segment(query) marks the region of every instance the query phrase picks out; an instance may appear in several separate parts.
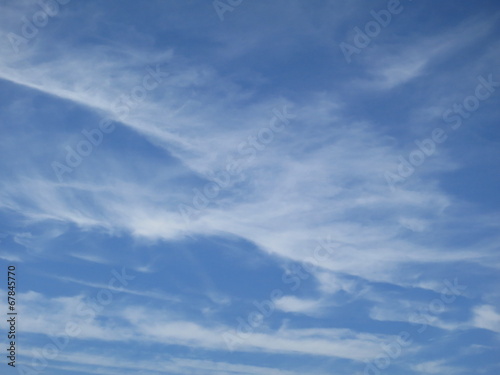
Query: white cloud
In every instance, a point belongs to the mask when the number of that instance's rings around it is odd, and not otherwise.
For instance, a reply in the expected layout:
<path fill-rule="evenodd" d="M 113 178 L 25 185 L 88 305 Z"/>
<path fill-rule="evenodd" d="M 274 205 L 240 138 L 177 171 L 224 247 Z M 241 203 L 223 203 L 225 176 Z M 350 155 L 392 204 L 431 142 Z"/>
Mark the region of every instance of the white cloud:
<path fill-rule="evenodd" d="M 75 258 L 98 264 L 109 264 L 109 261 L 99 256 L 95 255 L 88 254 L 82 253 L 70 253 L 69 255 Z"/>
<path fill-rule="evenodd" d="M 418 372 L 422 374 L 457 374 L 465 372 L 462 369 L 452 366 L 447 365 L 447 360 L 437 360 L 435 361 L 429 361 L 425 362 L 415 365 L 411 366 L 413 370 Z"/>
<path fill-rule="evenodd" d="M 12 254 L 12 251 L 11 254 L 4 254 L 0 255 L 0 259 L 1 259 L 5 260 L 9 262 L 16 262 L 18 263 L 23 261 L 20 257 Z"/>
<path fill-rule="evenodd" d="M 208 324 L 179 318 L 176 313 L 144 308 L 131 305 L 124 308 L 119 298 L 114 298 L 111 305 L 101 305 L 89 302 L 82 296 L 47 298 L 40 294 L 31 293 L 32 297 L 23 299 L 23 330 L 26 334 L 35 333 L 51 336 L 65 336 L 66 324 L 71 321 L 77 324 L 81 332 L 70 340 L 90 339 L 102 341 L 121 342 L 132 340 L 136 342 L 153 343 L 165 345 L 179 345 L 203 350 L 228 351 L 227 337 L 222 334 L 229 334 L 234 342 L 233 350 L 241 352 L 265 352 L 340 358 L 361 361 L 375 357 L 379 350 L 380 340 L 385 340 L 389 336 L 359 333 L 346 329 L 295 329 L 283 327 L 273 331 L 264 328 L 248 336 L 238 336 L 233 328 L 213 321 Z"/>
<path fill-rule="evenodd" d="M 294 296 L 285 296 L 276 301 L 275 305 L 277 309 L 285 312 L 296 313 L 300 313 L 308 315 L 316 315 L 322 309 L 323 305 L 322 301 L 317 300 L 305 299 L 301 299 Z"/>
<path fill-rule="evenodd" d="M 373 78 L 363 82 L 363 86 L 384 90 L 391 89 L 408 82 L 424 74 L 429 65 L 440 58 L 448 57 L 486 36 L 490 33 L 496 22 L 498 14 L 481 19 L 477 18 L 470 19 L 456 26 L 452 30 L 448 30 L 433 36 L 417 37 L 411 45 L 389 44 L 377 49 L 371 55 L 368 50 L 365 57 L 368 70 Z"/>
<path fill-rule="evenodd" d="M 488 305 L 483 305 L 477 306 L 472 310 L 474 315 L 472 319 L 472 324 L 474 327 L 486 329 L 499 333 L 500 333 L 500 313 L 497 312 L 494 306 Z"/>
<path fill-rule="evenodd" d="M 121 357 L 117 357 L 110 355 L 103 356 L 96 353 L 83 353 L 67 352 L 63 351 L 57 356 L 56 361 L 64 364 L 58 364 L 50 363 L 49 368 L 83 372 L 92 371 L 92 373 L 106 375 L 127 372 L 136 373 L 141 370 L 141 374 L 191 374 L 201 372 L 212 375 L 268 375 L 298 375 L 299 372 L 283 370 L 262 366 L 255 366 L 228 362 L 204 360 L 176 357 L 172 357 L 168 360 L 164 359 L 160 360 L 138 359 L 131 360 Z M 31 358 L 37 358 L 33 353 L 37 348 L 24 348 L 19 352 L 24 356 Z M 322 374 L 322 372 L 316 372 L 316 374 Z"/>
<path fill-rule="evenodd" d="M 35 221 L 53 220 L 75 224 L 83 228 L 100 228 L 114 234 L 125 231 L 138 238 L 163 239 L 179 239 L 192 234 L 212 235 L 225 233 L 247 239 L 269 253 L 297 261 L 308 260 L 316 245 L 314 241 L 331 236 L 341 245 L 331 259 L 320 264 L 323 269 L 358 276 L 369 280 L 386 281 L 400 284 L 413 282 L 413 275 L 404 275 L 397 271 L 400 265 L 474 259 L 478 254 L 458 249 L 451 254 L 442 248 L 424 248 L 402 238 L 398 230 L 401 225 L 414 231 L 422 231 L 432 226 L 433 220 L 448 220 L 443 211 L 452 203 L 450 197 L 433 187 L 418 182 L 411 188 L 402 188 L 393 194 L 386 185 L 382 174 L 395 166 L 392 149 L 387 147 L 383 137 L 371 124 L 354 122 L 342 114 L 343 100 L 336 94 L 319 94 L 293 102 L 282 98 L 259 101 L 249 92 L 220 75 L 207 65 L 179 64 L 184 58 L 172 50 L 157 54 L 131 50 L 119 51 L 113 47 L 94 47 L 88 51 L 61 54 L 57 46 L 47 50 L 33 46 L 24 58 L 27 64 L 20 66 L 16 58 L 7 56 L 0 63 L 0 76 L 12 82 L 75 103 L 104 116 L 113 116 L 114 103 L 121 93 L 128 93 L 144 76 L 147 67 L 162 63 L 169 75 L 156 91 L 121 121 L 122 125 L 134 130 L 150 142 L 174 155 L 182 167 L 167 171 L 159 160 L 139 160 L 135 163 L 141 171 L 161 171 L 163 181 L 145 186 L 137 169 L 122 165 L 117 155 L 106 151 L 97 161 L 92 154 L 70 182 L 60 183 L 33 174 L 4 183 L 3 202 Z M 269 124 L 272 114 L 271 109 L 279 104 L 293 107 L 294 120 L 244 169 L 245 181 L 235 185 L 188 224 L 182 221 L 178 212 L 178 203 L 190 204 L 193 198 L 192 188 L 203 189 L 203 184 L 190 186 L 184 191 L 171 191 L 180 176 L 197 176 L 205 180 L 209 172 L 224 169 L 227 157 L 237 152 L 240 144 Z M 417 46 L 411 54 L 423 56 L 420 51 L 430 45 L 439 52 L 449 39 L 447 35 Z M 53 52 L 46 62 L 33 65 L 31 61 L 47 54 Z M 381 218 L 368 222 L 365 218 L 373 212 L 381 212 Z M 205 88 L 220 87 L 222 93 L 214 94 Z M 242 97 L 251 103 L 244 106 L 237 104 Z M 112 177 L 99 170 L 113 170 Z M 407 71 L 397 66 L 386 69 Z M 92 205 L 84 197 L 92 195 Z"/>
<path fill-rule="evenodd" d="M 70 277 L 56 276 L 47 276 L 54 278 L 63 282 L 68 282 L 75 283 L 81 285 L 87 286 L 98 289 L 106 289 L 111 291 L 145 297 L 161 300 L 163 301 L 178 302 L 180 298 L 168 294 L 156 291 L 148 290 L 150 291 L 138 291 L 121 287 L 113 287 L 108 285 L 104 283 L 92 282 L 81 280 L 75 279 Z"/>

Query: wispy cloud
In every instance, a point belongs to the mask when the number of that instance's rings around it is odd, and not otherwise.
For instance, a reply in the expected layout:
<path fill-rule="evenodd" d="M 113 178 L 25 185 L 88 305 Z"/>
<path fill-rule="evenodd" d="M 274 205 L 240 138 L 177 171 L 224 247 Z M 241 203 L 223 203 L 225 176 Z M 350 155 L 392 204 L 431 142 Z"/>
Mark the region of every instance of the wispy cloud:
<path fill-rule="evenodd" d="M 34 350 L 63 332 L 68 321 L 78 322 L 82 332 L 74 341 L 74 349 L 62 350 L 46 370 L 56 373 L 94 373 L 265 374 L 281 375 L 330 373 L 362 373 L 364 360 L 373 363 L 402 326 L 418 331 L 422 324 L 438 336 L 434 341 L 415 334 L 415 341 L 400 370 L 431 374 L 468 372 L 452 360 L 456 353 L 474 345 L 492 346 L 485 341 L 499 332 L 498 292 L 498 232 L 500 220 L 497 210 L 498 135 L 495 126 L 499 98 L 494 95 L 425 163 L 414 177 L 395 191 L 388 189 L 384 173 L 398 163 L 397 158 L 443 123 L 442 112 L 472 94 L 478 75 L 498 71 L 498 10 L 485 0 L 475 4 L 412 2 L 348 65 L 337 47 L 354 25 L 362 25 L 371 12 L 363 2 L 331 3 L 280 0 L 276 2 L 233 2 L 221 23 L 212 5 L 163 2 L 69 2 L 16 54 L 7 38 L 0 39 L 0 69 L 3 135 L 0 140 L 0 221 L 9 235 L 2 239 L 2 261 L 22 262 L 24 291 L 18 294 L 23 311 L 22 332 L 28 341 L 21 360 L 30 363 Z M 24 19 L 44 9 L 37 1 L 2 5 L 0 32 L 18 32 Z M 268 298 L 276 288 L 285 292 L 275 303 L 277 313 L 250 330 L 238 320 L 255 302 Z M 140 272 L 135 284 L 121 288 L 94 280 L 104 265 L 125 266 Z M 442 298 L 443 280 L 459 279 L 468 289 L 451 303 L 449 294 Z M 70 164 L 73 149 L 86 155 L 60 179 L 53 169 L 53 161 Z M 92 294 L 104 290 L 113 293 L 113 308 L 92 305 Z M 446 359 L 429 358 L 428 354 L 450 336 L 457 342 L 439 351 Z M 186 221 L 179 212 L 180 205 L 204 206 Z M 229 182 L 206 202 L 196 201 L 214 193 L 209 188 L 229 175 Z M 84 149 L 96 128 L 104 134 L 87 153 Z M 130 353 L 148 347 L 144 359 L 133 362 Z M 428 320 L 414 323 L 408 316 L 415 312 Z M 472 337 L 467 331 L 483 329 L 481 338 Z M 298 279 L 300 292 L 290 289 Z M 103 132 L 103 121 L 114 130 Z M 155 90 L 146 89 L 157 78 Z M 104 348 L 100 355 L 89 347 Z M 234 353 L 227 350 L 230 339 Z"/>

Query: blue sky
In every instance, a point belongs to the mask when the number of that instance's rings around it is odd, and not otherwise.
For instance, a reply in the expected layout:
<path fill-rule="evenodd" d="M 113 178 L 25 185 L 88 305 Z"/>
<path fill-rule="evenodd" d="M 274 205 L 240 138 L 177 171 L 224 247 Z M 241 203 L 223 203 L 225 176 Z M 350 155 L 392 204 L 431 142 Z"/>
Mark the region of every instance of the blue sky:
<path fill-rule="evenodd" d="M 499 244 L 499 197 L 500 9 L 496 1 L 276 1 L 223 0 L 219 1 L 32 1 L 2 2 L 0 16 L 0 153 L 0 266 L 6 275 L 8 265 L 16 266 L 17 290 L 16 368 L 7 364 L 6 282 L 1 286 L 2 374 L 293 375 L 499 374 L 498 355 L 500 341 Z"/>

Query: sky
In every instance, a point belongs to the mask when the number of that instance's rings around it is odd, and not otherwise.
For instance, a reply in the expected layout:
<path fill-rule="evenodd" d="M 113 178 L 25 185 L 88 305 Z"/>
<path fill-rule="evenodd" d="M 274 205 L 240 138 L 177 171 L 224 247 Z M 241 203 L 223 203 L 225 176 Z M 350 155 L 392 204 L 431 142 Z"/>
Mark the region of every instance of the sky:
<path fill-rule="evenodd" d="M 497 1 L 260 0 L 172 1 L 26 0 L 0 3 L 0 274 L 1 374 L 280 375 L 447 375 L 500 373 L 499 226 L 500 7 Z M 8 289 L 8 270 L 14 270 L 15 287 Z M 15 310 L 9 310 L 8 291 L 14 291 Z"/>

